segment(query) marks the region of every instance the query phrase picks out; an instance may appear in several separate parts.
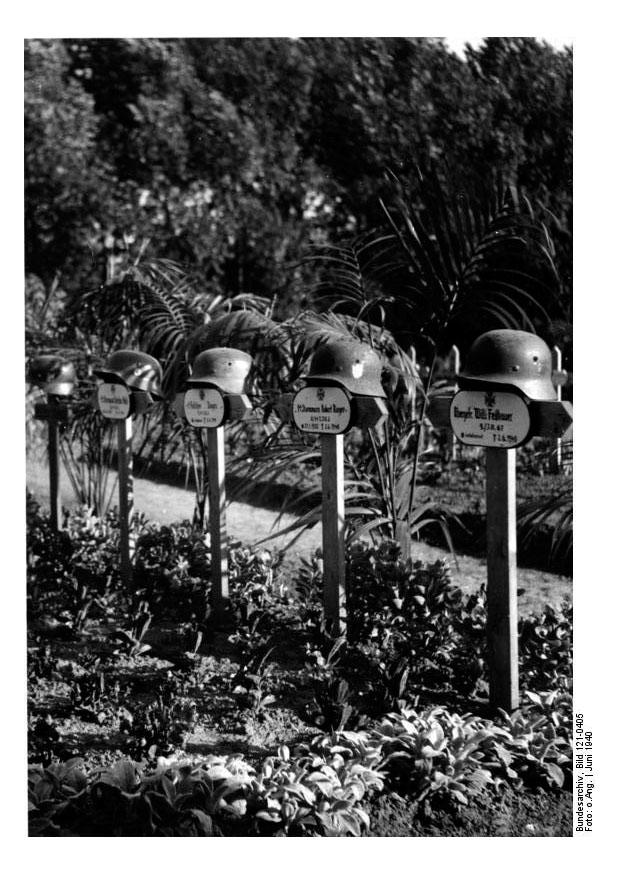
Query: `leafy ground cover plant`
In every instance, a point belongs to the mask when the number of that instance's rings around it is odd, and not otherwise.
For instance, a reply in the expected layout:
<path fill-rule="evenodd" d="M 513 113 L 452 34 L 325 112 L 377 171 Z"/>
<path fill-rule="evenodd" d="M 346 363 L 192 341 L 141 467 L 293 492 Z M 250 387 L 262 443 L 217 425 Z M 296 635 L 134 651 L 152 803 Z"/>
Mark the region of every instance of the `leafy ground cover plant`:
<path fill-rule="evenodd" d="M 30 835 L 212 835 L 220 833 L 266 835 L 359 835 L 368 823 L 368 816 L 359 803 L 367 792 L 383 786 L 381 774 L 372 768 L 379 755 L 370 745 L 358 744 L 356 749 L 345 740 L 338 744 L 328 737 L 303 748 L 294 758 L 286 746 L 282 746 L 275 757 L 266 757 L 258 771 L 239 755 L 225 757 L 207 756 L 197 761 L 168 765 L 162 760 L 154 773 L 145 773 L 132 761 L 122 760 L 103 773 L 86 776 L 76 760 L 46 768 L 32 767 L 29 777 Z"/>
<path fill-rule="evenodd" d="M 213 630 L 203 643 L 203 654 L 181 672 L 169 670 L 168 655 L 156 643 L 161 616 L 140 602 L 144 592 L 126 593 L 102 575 L 92 577 L 92 604 L 77 641 L 36 629 L 31 654 L 31 690 L 41 689 L 30 717 L 29 756 L 34 765 L 33 834 L 70 835 L 364 835 L 368 828 L 368 803 L 377 793 L 398 791 L 413 802 L 450 810 L 508 787 L 556 792 L 567 785 L 570 766 L 570 686 L 572 614 L 567 606 L 522 619 L 520 626 L 524 699 L 520 712 L 491 721 L 464 711 L 485 704 L 485 593 L 466 596 L 455 586 L 444 563 L 403 562 L 394 541 L 375 546 L 361 544 L 349 550 L 348 637 L 330 640 L 321 621 L 322 562 L 318 554 L 301 568 L 297 579 L 285 578 L 273 553 L 234 546 L 230 552 L 232 610 L 226 630 Z M 197 727 L 208 734 L 214 706 L 230 726 L 226 750 L 234 750 L 241 731 L 248 740 L 255 727 L 274 722 L 286 698 L 297 711 L 301 735 L 275 753 L 278 737 L 254 748 L 249 762 L 239 755 L 212 760 L 181 754 Z M 74 735 L 63 722 L 68 709 L 96 733 L 112 733 L 120 750 L 140 763 L 89 773 L 82 789 L 44 774 L 78 752 Z M 196 550 L 209 557 L 204 535 L 179 528 L 151 528 L 143 549 L 155 548 L 144 568 L 163 608 L 174 575 L 158 579 L 157 556 L 172 570 Z M 33 519 L 52 578 L 45 609 L 53 614 L 82 598 L 70 565 L 74 544 L 81 544 L 80 524 L 69 529 L 67 554 L 59 571 L 40 520 Z M 128 630 L 133 617 L 136 642 L 145 643 L 139 630 L 150 620 L 153 651 L 113 656 L 109 628 Z M 199 627 L 180 610 L 161 634 L 174 634 L 184 649 Z M 65 704 L 51 711 L 42 693 L 56 684 Z M 226 669 L 217 667 L 220 647 L 233 658 Z M 200 667 L 204 658 L 214 663 L 208 676 Z M 239 706 L 256 720 L 239 721 Z M 199 586 L 206 588 L 203 565 Z"/>
<path fill-rule="evenodd" d="M 275 647 L 266 646 L 256 651 L 250 651 L 246 657 L 247 661 L 242 666 L 233 682 L 234 684 L 233 693 L 240 697 L 239 701 L 248 707 L 255 718 L 261 715 L 265 708 L 275 702 L 277 698 L 268 689 L 270 685 L 269 680 L 273 667 L 273 663 L 269 661 Z"/>
<path fill-rule="evenodd" d="M 112 632 L 110 637 L 118 643 L 115 653 L 123 652 L 132 657 L 139 656 L 147 652 L 151 649 L 151 645 L 145 643 L 144 639 L 152 620 L 153 616 L 149 608 L 149 603 L 146 601 L 140 601 L 131 618 L 131 624 L 129 630 L 117 629 Z"/>
<path fill-rule="evenodd" d="M 29 779 L 30 835 L 248 835 L 317 836 L 362 835 L 370 824 L 365 804 L 375 794 L 394 788 L 416 803 L 425 801 L 442 808 L 467 805 L 470 799 L 485 791 L 500 792 L 503 785 L 521 786 L 525 780 L 544 787 L 562 787 L 570 758 L 570 742 L 553 718 L 565 708 L 548 696 L 533 702 L 516 715 L 493 722 L 470 714 L 460 715 L 440 707 L 419 711 L 409 708 L 386 716 L 376 727 L 355 732 L 345 731 L 319 735 L 291 751 L 285 744 L 255 767 L 238 754 L 220 757 L 214 755 L 173 763 L 160 756 L 154 771 L 124 759 L 107 771 L 85 776 L 75 761 L 31 768 Z"/>
<path fill-rule="evenodd" d="M 573 621 L 571 604 L 565 603 L 557 608 L 548 604 L 540 614 L 520 618 L 519 625 L 520 659 L 520 669 L 527 689 L 531 691 L 564 690 L 570 688 L 570 680 L 572 676 L 572 635 Z"/>
<path fill-rule="evenodd" d="M 452 582 L 447 566 L 442 562 L 425 565 L 421 562 L 401 559 L 397 543 L 384 542 L 379 548 L 363 545 L 350 551 L 347 576 L 348 636 L 377 666 L 384 680 L 389 676 L 391 689 L 402 698 L 408 689 L 410 697 L 425 688 L 449 687 L 461 693 L 471 693 L 477 690 L 483 674 L 484 638 L 484 611 L 482 595 L 466 597 Z M 409 669 L 404 686 L 402 682 L 405 668 Z"/>
<path fill-rule="evenodd" d="M 210 580 L 210 548 L 208 535 L 192 526 L 188 520 L 180 524 L 165 526 L 148 525 L 137 540 L 134 562 L 134 581 L 137 597 L 148 601 L 156 615 L 185 619 L 201 619 L 205 616 Z"/>

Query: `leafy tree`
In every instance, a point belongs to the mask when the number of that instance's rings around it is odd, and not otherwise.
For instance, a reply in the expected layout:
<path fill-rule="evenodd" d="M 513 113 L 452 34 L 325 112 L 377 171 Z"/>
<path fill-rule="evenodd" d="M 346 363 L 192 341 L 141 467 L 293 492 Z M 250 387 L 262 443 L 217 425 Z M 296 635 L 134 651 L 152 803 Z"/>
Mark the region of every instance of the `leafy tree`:
<path fill-rule="evenodd" d="M 317 278 L 313 265 L 302 258 L 309 244 L 339 245 L 353 234 L 367 233 L 385 221 L 380 202 L 391 197 L 384 170 L 393 171 L 404 184 L 411 209 L 420 209 L 425 199 L 415 169 L 433 159 L 450 168 L 450 175 L 467 187 L 472 180 L 488 180 L 497 168 L 526 192 L 536 218 L 544 216 L 554 239 L 563 291 L 557 319 L 567 316 L 570 302 L 570 260 L 572 56 L 528 38 L 490 38 L 462 59 L 448 51 L 442 40 L 397 38 L 325 39 L 117 39 L 31 40 L 26 43 L 26 190 L 27 270 L 49 287 L 58 273 L 62 288 L 76 295 L 105 281 L 131 244 L 149 240 L 150 255 L 181 262 L 206 294 L 257 294 L 274 300 L 281 317 L 313 303 L 308 291 Z"/>
<path fill-rule="evenodd" d="M 32 40 L 26 42 L 25 61 L 25 194 L 26 207 L 25 226 L 26 268 L 48 287 L 58 272 L 80 271 L 83 258 L 101 222 L 101 206 L 111 195 L 106 175 L 109 171 L 100 157 L 96 139 L 98 123 L 93 100 L 69 74 L 70 59 L 62 42 L 57 40 Z"/>

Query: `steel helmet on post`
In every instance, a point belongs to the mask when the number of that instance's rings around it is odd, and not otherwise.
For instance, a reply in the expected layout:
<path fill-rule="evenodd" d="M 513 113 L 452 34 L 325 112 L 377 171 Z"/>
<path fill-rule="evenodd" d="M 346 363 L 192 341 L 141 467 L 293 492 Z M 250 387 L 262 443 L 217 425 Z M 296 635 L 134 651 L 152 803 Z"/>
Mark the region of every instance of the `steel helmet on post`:
<path fill-rule="evenodd" d="M 147 392 L 158 398 L 163 398 L 162 387 L 162 369 L 160 363 L 153 357 L 138 350 L 120 350 L 110 354 L 103 367 L 94 371 L 95 375 L 108 382 L 116 382 L 126 385 L 129 389 Z"/>
<path fill-rule="evenodd" d="M 524 331 L 508 329 L 499 329 L 486 332 L 477 338 L 471 346 L 463 368 L 458 377 L 459 387 L 475 389 L 479 386 L 483 388 L 484 384 L 501 384 L 518 389 L 529 399 L 543 401 L 556 399 L 557 395 L 551 379 L 552 371 L 552 362 L 551 351 L 545 342 L 537 335 Z"/>
<path fill-rule="evenodd" d="M 57 355 L 49 354 L 35 357 L 31 361 L 29 367 L 29 380 L 41 388 L 48 394 L 58 396 L 71 396 L 76 380 L 76 372 L 73 363 Z"/>
<path fill-rule="evenodd" d="M 342 386 L 355 395 L 370 396 L 384 398 L 386 397 L 381 381 L 382 365 L 381 360 L 373 348 L 363 342 L 352 339 L 336 339 L 327 342 L 317 348 L 311 359 L 307 380 L 310 385 L 320 383 L 331 382 Z"/>
<path fill-rule="evenodd" d="M 198 354 L 194 360 L 191 375 L 186 382 L 189 387 L 213 386 L 226 394 L 243 395 L 245 388 L 245 381 L 250 371 L 252 364 L 252 357 L 247 353 L 241 350 L 225 347 L 214 347 Z"/>

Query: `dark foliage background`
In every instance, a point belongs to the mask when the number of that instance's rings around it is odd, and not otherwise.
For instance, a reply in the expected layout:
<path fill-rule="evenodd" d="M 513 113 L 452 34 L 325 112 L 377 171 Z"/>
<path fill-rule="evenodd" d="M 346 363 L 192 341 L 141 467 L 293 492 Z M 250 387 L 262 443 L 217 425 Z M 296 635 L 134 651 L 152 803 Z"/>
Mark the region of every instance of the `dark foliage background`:
<path fill-rule="evenodd" d="M 386 225 L 382 202 L 393 202 L 394 188 L 387 171 L 395 175 L 406 194 L 408 210 L 423 210 L 428 200 L 417 169 L 434 164 L 440 181 L 449 180 L 453 198 L 488 185 L 498 171 L 526 197 L 534 219 L 544 221 L 553 243 L 557 271 L 545 334 L 569 353 L 571 313 L 572 133 L 572 51 L 555 49 L 532 38 L 488 38 L 460 59 L 440 40 L 425 38 L 358 38 L 262 39 L 85 39 L 27 40 L 25 48 L 25 206 L 27 297 L 30 310 L 44 307 L 47 326 L 58 309 L 60 328 L 66 299 L 79 306 L 82 294 L 109 280 L 117 265 L 137 257 L 147 244 L 148 257 L 170 259 L 181 264 L 200 292 L 229 298 L 249 294 L 267 298 L 277 319 L 316 304 L 313 291 L 320 283 L 322 265 L 306 258 L 313 247 L 340 246 Z M 392 317 L 402 326 L 403 312 Z"/>

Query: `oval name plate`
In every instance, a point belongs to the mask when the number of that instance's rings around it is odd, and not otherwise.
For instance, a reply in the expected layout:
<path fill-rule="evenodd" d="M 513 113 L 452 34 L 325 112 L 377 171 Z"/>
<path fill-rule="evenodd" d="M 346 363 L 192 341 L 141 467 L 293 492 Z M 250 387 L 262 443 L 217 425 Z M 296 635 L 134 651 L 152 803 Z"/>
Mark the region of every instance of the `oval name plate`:
<path fill-rule="evenodd" d="M 102 383 L 97 390 L 97 404 L 100 412 L 105 418 L 117 420 L 122 420 L 127 418 L 130 413 L 130 397 L 129 392 L 126 387 L 121 384 L 109 383 Z"/>
<path fill-rule="evenodd" d="M 340 434 L 346 432 L 351 422 L 351 404 L 345 392 L 341 388 L 333 386 L 313 386 L 304 388 L 297 392 L 293 399 L 292 415 L 294 423 L 302 432 L 324 434 Z"/>
<path fill-rule="evenodd" d="M 463 390 L 456 393 L 450 407 L 450 424 L 456 438 L 465 445 L 508 449 L 518 446 L 526 441 L 530 430 L 530 414 L 526 402 L 516 394 L 504 392 Z"/>
<path fill-rule="evenodd" d="M 220 392 L 213 388 L 194 388 L 187 391 L 184 398 L 184 410 L 187 421 L 194 427 L 209 428 L 219 427 L 224 420 L 225 410 L 224 400 Z"/>

